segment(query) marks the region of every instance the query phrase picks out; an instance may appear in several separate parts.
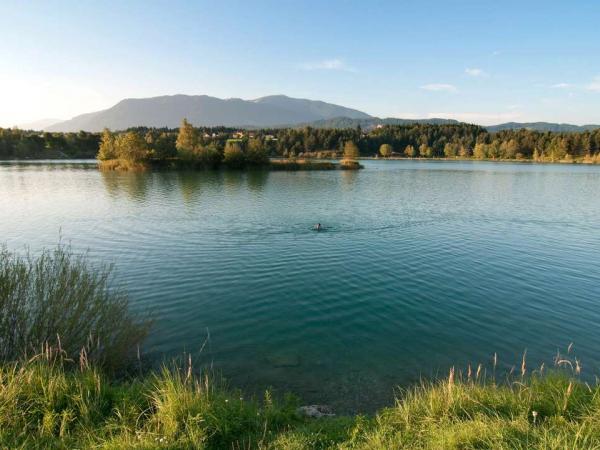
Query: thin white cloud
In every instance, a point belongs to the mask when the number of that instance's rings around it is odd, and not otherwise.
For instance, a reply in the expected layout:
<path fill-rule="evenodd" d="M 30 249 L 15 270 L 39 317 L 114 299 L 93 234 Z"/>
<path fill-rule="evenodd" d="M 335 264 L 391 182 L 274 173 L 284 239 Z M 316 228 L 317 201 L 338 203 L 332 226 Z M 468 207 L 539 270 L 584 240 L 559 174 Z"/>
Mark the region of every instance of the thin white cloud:
<path fill-rule="evenodd" d="M 468 76 L 475 77 L 488 77 L 489 75 L 488 73 L 483 70 L 479 68 L 467 68 L 466 67 L 465 72 Z"/>
<path fill-rule="evenodd" d="M 356 72 L 356 69 L 350 66 L 341 59 L 336 58 L 300 64 L 299 68 L 306 71 L 325 70 L 339 71 Z"/>
<path fill-rule="evenodd" d="M 594 78 L 591 83 L 589 83 L 586 87 L 587 90 L 595 92 L 600 92 L 600 75 Z"/>
<path fill-rule="evenodd" d="M 441 83 L 431 83 L 433 84 L 428 84 L 420 86 L 420 89 L 437 92 L 445 92 L 454 93 L 458 92 L 458 90 L 455 86 L 451 84 Z"/>
<path fill-rule="evenodd" d="M 573 87 L 573 85 L 569 83 L 567 83 L 561 82 L 563 83 L 558 83 L 551 85 L 552 88 L 559 89 L 567 89 Z"/>

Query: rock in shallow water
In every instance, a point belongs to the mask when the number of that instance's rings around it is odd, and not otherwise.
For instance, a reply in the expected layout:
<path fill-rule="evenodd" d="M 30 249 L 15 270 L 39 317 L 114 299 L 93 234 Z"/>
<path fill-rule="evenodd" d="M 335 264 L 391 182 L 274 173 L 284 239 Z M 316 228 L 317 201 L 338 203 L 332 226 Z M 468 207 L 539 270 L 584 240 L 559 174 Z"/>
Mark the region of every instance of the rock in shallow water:
<path fill-rule="evenodd" d="M 302 406 L 297 409 L 298 413 L 307 417 L 316 418 L 335 416 L 331 407 L 327 405 L 308 405 L 306 406 Z"/>

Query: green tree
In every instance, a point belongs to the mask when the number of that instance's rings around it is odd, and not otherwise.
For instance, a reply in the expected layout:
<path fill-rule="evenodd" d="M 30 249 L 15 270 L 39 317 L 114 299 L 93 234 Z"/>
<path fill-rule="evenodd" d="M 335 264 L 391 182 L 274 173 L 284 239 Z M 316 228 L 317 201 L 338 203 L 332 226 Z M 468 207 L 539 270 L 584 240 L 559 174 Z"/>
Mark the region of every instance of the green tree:
<path fill-rule="evenodd" d="M 500 153 L 503 158 L 510 159 L 514 159 L 518 151 L 518 145 L 516 139 L 511 139 L 507 141 L 503 141 L 500 147 Z"/>
<path fill-rule="evenodd" d="M 265 146 L 260 138 L 256 137 L 249 139 L 248 144 L 247 143 L 246 159 L 249 164 L 256 165 L 265 165 L 269 163 L 269 157 Z"/>
<path fill-rule="evenodd" d="M 135 163 L 145 161 L 148 157 L 148 148 L 145 139 L 141 135 L 134 131 L 131 131 L 118 135 L 115 141 L 115 145 L 117 150 L 117 154 L 118 158 Z"/>
<path fill-rule="evenodd" d="M 433 149 L 426 144 L 424 143 L 419 146 L 419 153 L 421 157 L 425 157 L 426 158 L 431 157 L 433 153 Z"/>
<path fill-rule="evenodd" d="M 473 152 L 473 156 L 477 159 L 484 159 L 487 157 L 487 153 L 486 144 L 482 143 L 477 143 L 474 148 Z"/>
<path fill-rule="evenodd" d="M 221 153 L 215 144 L 216 143 L 211 143 L 205 146 L 198 146 L 195 151 L 194 154 L 197 163 L 201 166 L 205 168 L 215 168 L 219 166 L 222 161 L 223 157 Z"/>
<path fill-rule="evenodd" d="M 449 158 L 453 158 L 457 156 L 458 152 L 458 145 L 453 143 L 446 143 L 444 147 L 444 153 L 445 157 Z"/>
<path fill-rule="evenodd" d="M 108 128 L 104 128 L 101 138 L 97 159 L 102 160 L 109 160 L 117 158 L 117 151 L 115 143 L 115 138 Z"/>
<path fill-rule="evenodd" d="M 239 143 L 231 140 L 227 141 L 224 150 L 224 154 L 223 161 L 228 167 L 233 168 L 241 168 L 245 165 L 246 161 L 245 155 Z"/>
<path fill-rule="evenodd" d="M 176 148 L 179 153 L 183 155 L 188 155 L 194 152 L 198 144 L 198 134 L 196 129 L 184 118 L 181 123 L 177 137 L 176 144 Z"/>
<path fill-rule="evenodd" d="M 391 145 L 389 144 L 382 144 L 379 149 L 379 154 L 380 152 L 381 156 L 386 158 L 391 156 L 393 152 L 393 149 Z"/>
<path fill-rule="evenodd" d="M 176 137 L 171 133 L 163 132 L 157 137 L 153 138 L 152 148 L 154 157 L 158 159 L 163 159 L 172 158 L 177 156 L 177 150 L 175 145 Z"/>

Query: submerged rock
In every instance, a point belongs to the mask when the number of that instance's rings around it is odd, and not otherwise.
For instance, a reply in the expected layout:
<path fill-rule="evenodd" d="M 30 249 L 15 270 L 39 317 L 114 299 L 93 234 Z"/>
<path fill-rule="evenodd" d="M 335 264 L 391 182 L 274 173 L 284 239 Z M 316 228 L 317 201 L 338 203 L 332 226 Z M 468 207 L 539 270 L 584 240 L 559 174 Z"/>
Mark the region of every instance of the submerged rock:
<path fill-rule="evenodd" d="M 331 407 L 327 405 L 309 405 L 305 406 L 298 407 L 298 413 L 307 417 L 313 418 L 317 418 L 335 416 Z"/>

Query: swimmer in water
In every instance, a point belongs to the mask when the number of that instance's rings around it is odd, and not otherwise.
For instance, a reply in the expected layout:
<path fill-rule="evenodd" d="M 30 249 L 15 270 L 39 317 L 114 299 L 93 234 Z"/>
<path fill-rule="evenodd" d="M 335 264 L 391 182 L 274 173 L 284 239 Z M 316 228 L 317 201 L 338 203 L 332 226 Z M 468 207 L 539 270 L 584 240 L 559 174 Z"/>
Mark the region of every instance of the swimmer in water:
<path fill-rule="evenodd" d="M 322 228 L 321 224 L 319 223 L 317 223 L 314 227 L 314 228 L 316 231 L 320 231 Z"/>

